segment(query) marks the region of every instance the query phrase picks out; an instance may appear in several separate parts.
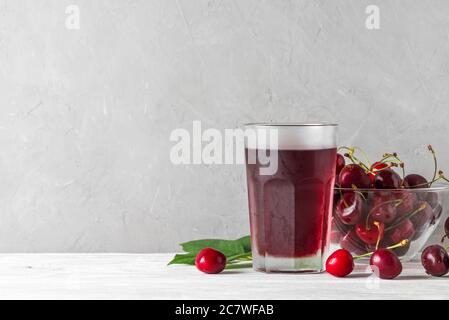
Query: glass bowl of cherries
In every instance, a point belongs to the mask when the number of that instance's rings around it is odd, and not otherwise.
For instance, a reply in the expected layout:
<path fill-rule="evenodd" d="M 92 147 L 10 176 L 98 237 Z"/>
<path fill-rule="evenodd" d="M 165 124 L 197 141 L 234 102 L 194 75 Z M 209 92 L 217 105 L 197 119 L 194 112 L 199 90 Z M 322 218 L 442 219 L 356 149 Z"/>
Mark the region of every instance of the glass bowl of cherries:
<path fill-rule="evenodd" d="M 434 176 L 428 179 L 416 173 L 406 174 L 405 164 L 396 153 L 386 153 L 378 161 L 371 164 L 362 150 L 356 147 L 341 147 L 337 156 L 336 169 L 336 179 L 334 193 L 334 203 L 332 221 L 331 242 L 334 249 L 341 248 L 345 249 L 356 256 L 362 256 L 381 248 L 390 248 L 402 261 L 407 261 L 419 256 L 420 252 L 438 225 L 440 221 L 448 216 L 449 200 L 449 185 L 441 182 L 449 182 L 442 171 L 438 169 L 437 160 L 433 148 L 429 144 L 428 148 L 434 159 Z M 363 160 L 356 156 L 361 153 Z"/>

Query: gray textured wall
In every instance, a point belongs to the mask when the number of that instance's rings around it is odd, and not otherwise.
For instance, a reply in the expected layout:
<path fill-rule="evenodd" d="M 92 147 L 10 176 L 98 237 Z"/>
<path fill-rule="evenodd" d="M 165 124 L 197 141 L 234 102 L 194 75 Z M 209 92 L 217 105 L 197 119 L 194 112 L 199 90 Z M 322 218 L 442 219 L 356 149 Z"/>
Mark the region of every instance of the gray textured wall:
<path fill-rule="evenodd" d="M 88 1 L 0 0 L 0 251 L 107 251 L 152 252 L 175 250 L 179 241 L 203 237 L 236 237 L 248 232 L 246 191 L 243 166 L 174 166 L 169 162 L 170 132 L 177 127 L 191 128 L 193 120 L 201 120 L 204 127 L 231 128 L 250 121 L 335 121 L 341 124 L 340 139 L 341 143 L 363 146 L 374 156 L 392 150 L 400 152 L 419 173 L 431 174 L 431 160 L 424 147 L 431 141 L 437 150 L 443 167 L 449 168 L 449 150 L 447 146 L 449 111 L 449 1 L 384 1 L 342 0 L 338 1 L 174 0 L 146 1 L 104 0 Z M 380 30 L 367 30 L 365 9 L 370 3 L 380 6 Z M 80 30 L 66 29 L 66 7 L 71 4 L 80 7 Z"/>

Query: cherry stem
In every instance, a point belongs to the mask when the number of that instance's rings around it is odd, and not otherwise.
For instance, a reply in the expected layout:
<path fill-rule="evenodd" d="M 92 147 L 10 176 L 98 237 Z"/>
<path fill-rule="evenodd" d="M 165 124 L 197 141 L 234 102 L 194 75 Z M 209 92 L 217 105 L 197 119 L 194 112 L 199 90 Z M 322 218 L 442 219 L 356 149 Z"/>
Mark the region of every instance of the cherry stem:
<path fill-rule="evenodd" d="M 354 164 L 357 164 L 364 168 L 365 171 L 370 169 L 361 161 L 351 153 L 346 153 L 345 156 L 349 158 Z"/>
<path fill-rule="evenodd" d="M 228 262 L 230 262 L 241 259 L 246 258 L 245 260 L 249 260 L 252 259 L 251 253 L 245 252 L 245 253 L 232 256 L 231 256 L 228 258 L 227 259 Z"/>
<path fill-rule="evenodd" d="M 383 202 L 379 204 L 372 208 L 370 212 L 367 215 L 366 219 L 366 223 L 365 225 L 367 230 L 369 230 L 369 219 L 373 212 L 381 207 L 381 206 L 392 203 L 395 203 L 395 207 L 396 207 L 402 204 L 403 200 L 401 199 L 394 199 L 396 200 L 391 200 Z"/>
<path fill-rule="evenodd" d="M 412 212 L 401 219 L 396 223 L 392 225 L 391 225 L 387 228 L 384 230 L 386 231 L 390 230 L 401 224 L 406 220 L 410 218 L 416 214 L 424 210 L 426 206 L 426 203 L 422 203 L 421 206 L 413 211 Z"/>
<path fill-rule="evenodd" d="M 405 246 L 409 243 L 409 240 L 405 239 L 392 246 L 387 247 L 386 249 L 390 250 Z M 357 260 L 371 255 L 375 252 L 369 252 L 361 255 L 355 256 L 352 258 L 355 260 Z M 377 248 L 376 249 L 377 251 Z"/>
<path fill-rule="evenodd" d="M 447 239 L 448 235 L 444 235 L 441 239 L 441 241 L 439 242 L 443 243 L 446 237 Z M 446 249 L 448 249 L 447 247 Z"/>
<path fill-rule="evenodd" d="M 381 171 L 391 168 L 391 164 L 386 163 L 387 165 L 386 167 L 374 170 L 371 170 L 367 173 L 375 174 L 376 172 L 376 174 Z M 384 163 L 383 161 L 382 163 Z"/>
<path fill-rule="evenodd" d="M 358 191 L 358 190 L 357 186 L 353 185 L 352 184 L 352 188 L 353 192 L 361 196 L 363 199 L 364 200 L 366 201 L 367 200 L 365 196 L 364 196 L 362 192 Z"/>
<path fill-rule="evenodd" d="M 362 154 L 365 158 L 366 161 L 368 158 L 363 150 L 357 147 L 349 147 L 343 146 L 338 148 L 338 151 L 343 150 L 347 150 L 348 152 L 344 154 L 347 158 L 348 158 L 355 164 L 357 164 L 364 168 L 365 171 L 368 172 L 370 171 L 370 168 L 366 165 L 354 155 L 355 151 L 357 150 L 362 153 Z M 369 165 L 369 160 L 368 163 Z"/>
<path fill-rule="evenodd" d="M 449 182 L 449 180 L 444 176 L 442 171 L 440 171 L 438 172 L 439 176 L 433 180 L 429 182 L 425 183 L 418 184 L 413 186 L 413 188 L 428 187 L 429 187 L 434 183 L 442 179 L 448 182 Z"/>
<path fill-rule="evenodd" d="M 341 189 L 339 189 L 339 193 L 340 197 L 343 201 L 343 203 L 345 206 L 346 209 L 347 207 L 348 209 L 349 205 L 346 201 L 344 197 Z"/>
<path fill-rule="evenodd" d="M 430 180 L 434 181 L 429 184 L 431 185 L 435 180 L 437 175 L 438 165 L 436 155 L 434 150 L 432 146 L 433 145 L 428 145 L 428 149 L 431 153 L 433 158 L 434 164 L 434 174 L 432 179 Z"/>
<path fill-rule="evenodd" d="M 440 179 L 442 179 L 446 181 L 447 182 L 449 182 L 449 178 L 448 180 L 444 175 L 443 171 L 440 170 L 438 173 L 439 175 L 439 177 L 432 182 L 432 183 Z"/>
<path fill-rule="evenodd" d="M 400 165 L 400 166 L 402 173 L 402 177 L 401 186 L 405 185 L 404 184 L 405 176 L 406 176 L 405 171 L 405 164 L 402 162 Z"/>
<path fill-rule="evenodd" d="M 389 156 L 385 158 L 378 162 L 385 163 L 383 164 L 387 163 L 396 164 L 398 165 L 402 163 L 402 162 L 397 160 L 396 158 L 391 158 L 394 156 Z"/>
<path fill-rule="evenodd" d="M 364 159 L 367 163 L 370 168 L 371 166 L 371 162 L 370 164 L 369 158 L 363 149 L 360 148 L 356 146 L 353 147 L 354 150 L 358 150 L 362 155 L 364 158 Z"/>
<path fill-rule="evenodd" d="M 246 262 L 248 263 L 244 263 L 234 264 L 226 265 L 225 269 L 228 270 L 233 269 L 250 268 L 252 267 L 252 263 L 250 262 Z"/>
<path fill-rule="evenodd" d="M 390 158 L 389 154 L 388 156 L 384 154 L 382 159 L 378 161 L 381 163 L 384 163 Z"/>
<path fill-rule="evenodd" d="M 403 161 L 398 157 L 397 153 L 386 153 L 385 155 L 384 153 L 384 157 L 383 161 L 387 160 L 388 159 L 392 158 L 396 161 L 390 161 L 392 165 L 393 163 L 400 167 L 402 172 L 402 177 L 404 181 L 405 175 L 405 165 Z"/>
<path fill-rule="evenodd" d="M 378 231 L 378 235 L 376 243 L 376 250 L 378 250 L 378 248 L 381 238 L 380 223 L 377 221 L 375 221 L 374 224 L 377 227 Z"/>

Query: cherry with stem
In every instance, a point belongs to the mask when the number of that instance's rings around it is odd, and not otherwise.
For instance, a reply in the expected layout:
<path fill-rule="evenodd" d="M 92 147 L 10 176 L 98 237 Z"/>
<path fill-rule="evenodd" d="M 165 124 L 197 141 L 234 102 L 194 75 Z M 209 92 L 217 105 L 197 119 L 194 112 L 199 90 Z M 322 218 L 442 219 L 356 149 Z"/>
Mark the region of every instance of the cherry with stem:
<path fill-rule="evenodd" d="M 396 200 L 391 200 L 383 202 L 373 207 L 367 215 L 365 222 L 365 225 L 368 231 L 370 229 L 369 226 L 369 220 L 371 216 L 373 213 L 374 212 L 380 208 L 385 205 L 394 203 L 394 206 L 397 207 L 402 204 L 403 200 L 401 199 L 394 199 Z"/>
<path fill-rule="evenodd" d="M 326 261 L 326 271 L 331 274 L 337 277 L 345 277 L 353 271 L 354 267 L 354 260 L 361 259 L 368 256 L 373 255 L 379 252 L 378 250 L 361 255 L 355 256 L 353 257 L 349 251 L 345 249 L 338 249 L 331 254 Z M 408 240 L 403 240 L 395 245 L 388 247 L 389 250 L 408 245 Z M 390 266 L 386 266 L 387 270 Z"/>
<path fill-rule="evenodd" d="M 409 240 L 407 239 L 403 239 L 405 240 L 402 240 L 398 243 L 394 245 L 388 247 L 385 249 L 392 250 L 397 248 L 406 246 L 409 242 Z M 355 260 L 370 256 L 375 252 L 373 251 L 374 252 L 369 252 L 361 255 L 355 256 L 354 259 Z M 377 246 L 376 249 L 377 251 Z"/>
<path fill-rule="evenodd" d="M 416 214 L 422 211 L 426 208 L 426 204 L 424 202 L 421 206 L 414 210 L 412 212 L 400 219 L 395 223 L 386 228 L 385 231 L 388 231 L 398 226 L 404 222 L 406 220 L 410 218 Z"/>

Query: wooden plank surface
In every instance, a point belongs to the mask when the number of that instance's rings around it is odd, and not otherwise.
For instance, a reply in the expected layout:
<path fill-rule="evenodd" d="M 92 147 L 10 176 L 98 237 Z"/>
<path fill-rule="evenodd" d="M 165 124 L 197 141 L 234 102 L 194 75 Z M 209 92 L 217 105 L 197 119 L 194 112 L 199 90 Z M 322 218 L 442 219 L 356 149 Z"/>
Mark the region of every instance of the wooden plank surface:
<path fill-rule="evenodd" d="M 401 276 L 396 280 L 380 280 L 370 274 L 364 265 L 358 265 L 354 274 L 348 278 L 340 279 L 325 274 L 267 274 L 255 272 L 251 270 L 235 270 L 216 275 L 208 275 L 198 272 L 194 267 L 182 266 L 165 266 L 172 254 L 1 254 L 0 259 L 0 299 L 7 299 L 230 299 L 409 299 L 449 299 L 449 277 L 433 278 L 426 275 L 419 263 L 407 263 Z"/>

